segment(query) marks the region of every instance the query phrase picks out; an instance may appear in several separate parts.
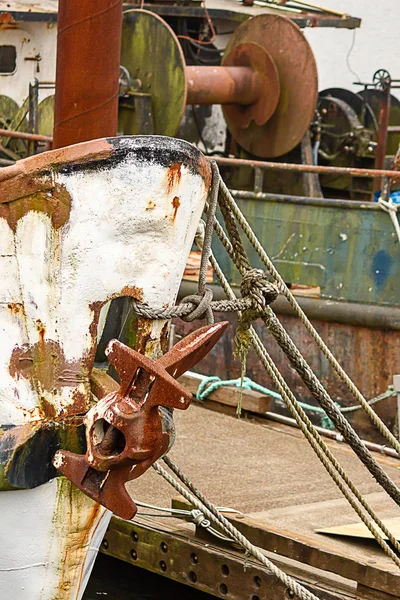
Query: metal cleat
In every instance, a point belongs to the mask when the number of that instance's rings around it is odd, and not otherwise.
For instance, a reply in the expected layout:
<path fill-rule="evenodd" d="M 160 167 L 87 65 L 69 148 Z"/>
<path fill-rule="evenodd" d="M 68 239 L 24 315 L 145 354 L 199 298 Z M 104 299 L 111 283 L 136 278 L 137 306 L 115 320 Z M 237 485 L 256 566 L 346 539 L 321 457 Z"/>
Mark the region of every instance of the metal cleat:
<path fill-rule="evenodd" d="M 106 394 L 87 414 L 85 418 L 87 449 L 85 456 L 62 450 L 57 451 L 53 460 L 54 466 L 83 492 L 121 518 L 132 520 L 138 509 L 125 488 L 126 483 L 139 477 L 159 458 L 167 452 L 173 441 L 163 425 L 163 415 L 160 407 L 171 409 L 188 409 L 193 395 L 175 380 L 186 371 L 192 368 L 209 352 L 225 331 L 228 321 L 200 328 L 183 339 L 158 360 L 154 361 L 114 339 L 109 342 L 106 352 L 109 361 L 116 369 L 120 379 L 119 391 Z"/>

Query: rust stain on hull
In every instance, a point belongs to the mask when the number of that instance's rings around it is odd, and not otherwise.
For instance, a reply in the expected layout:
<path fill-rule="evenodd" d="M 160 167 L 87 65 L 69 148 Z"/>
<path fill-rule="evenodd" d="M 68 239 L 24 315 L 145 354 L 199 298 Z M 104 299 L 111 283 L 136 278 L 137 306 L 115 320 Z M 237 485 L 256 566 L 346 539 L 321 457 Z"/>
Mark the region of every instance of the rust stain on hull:
<path fill-rule="evenodd" d="M 181 179 L 181 172 L 182 162 L 174 162 L 168 169 L 166 175 L 166 183 L 167 191 L 170 192 L 178 185 Z"/>
<path fill-rule="evenodd" d="M 90 502 L 92 506 L 88 507 L 89 501 L 67 480 L 59 479 L 58 510 L 63 514 L 54 515 L 57 523 L 61 524 L 66 531 L 71 532 L 67 542 L 67 551 L 62 562 L 62 569 L 54 600 L 70 597 L 71 590 L 76 587 L 78 591 L 82 581 L 87 550 L 91 540 L 99 525 L 103 508 L 98 503 Z M 58 534 L 63 540 L 63 531 L 59 530 Z"/>
<path fill-rule="evenodd" d="M 172 201 L 173 213 L 171 217 L 171 221 L 174 222 L 176 218 L 178 210 L 181 204 L 180 199 L 178 196 L 175 196 Z"/>

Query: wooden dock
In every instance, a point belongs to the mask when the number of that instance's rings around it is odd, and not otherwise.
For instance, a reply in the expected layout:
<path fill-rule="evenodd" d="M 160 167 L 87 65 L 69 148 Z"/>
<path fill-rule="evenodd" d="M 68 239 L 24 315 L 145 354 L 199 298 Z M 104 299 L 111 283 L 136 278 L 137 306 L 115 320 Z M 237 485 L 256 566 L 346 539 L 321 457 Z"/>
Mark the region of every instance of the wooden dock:
<path fill-rule="evenodd" d="M 321 599 L 395 600 L 400 595 L 400 571 L 383 552 L 374 540 L 317 533 L 317 530 L 358 523 L 359 519 L 328 475 L 299 430 L 280 424 L 241 419 L 193 405 L 187 412 L 176 411 L 177 439 L 170 456 L 214 504 L 240 510 L 242 515 L 228 516 L 240 530 L 284 570 L 296 577 Z M 140 509 L 135 521 L 129 522 L 114 518 L 103 542 L 102 552 L 222 598 L 257 600 L 291 599 L 291 592 L 255 561 L 244 556 L 242 551 L 211 536 L 206 530 L 176 519 L 140 516 L 146 509 Z M 367 500 L 383 520 L 396 518 L 400 521 L 399 507 L 383 492 L 347 445 L 328 440 L 329 446 Z M 135 500 L 165 507 L 186 505 L 176 497 L 176 491 L 151 469 L 141 478 L 130 485 L 129 490 Z M 376 458 L 395 482 L 400 483 L 400 461 L 375 453 Z"/>

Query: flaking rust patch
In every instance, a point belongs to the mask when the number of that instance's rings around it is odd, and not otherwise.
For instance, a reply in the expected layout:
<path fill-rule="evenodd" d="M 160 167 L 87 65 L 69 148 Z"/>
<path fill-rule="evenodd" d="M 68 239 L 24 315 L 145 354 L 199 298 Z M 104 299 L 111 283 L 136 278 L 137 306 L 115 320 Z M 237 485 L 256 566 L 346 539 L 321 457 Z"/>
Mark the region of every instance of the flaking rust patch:
<path fill-rule="evenodd" d="M 38 343 L 32 345 L 26 344 L 15 347 L 11 355 L 9 366 L 9 373 L 15 380 L 22 377 L 29 381 L 32 389 L 36 389 L 41 399 L 41 405 L 46 419 L 50 419 L 58 416 L 57 409 L 50 401 L 42 396 L 44 392 L 52 394 L 64 387 L 78 388 L 79 385 L 86 387 L 88 391 L 87 395 L 81 390 L 75 389 L 72 395 L 72 404 L 66 407 L 67 415 L 79 414 L 87 410 L 90 397 L 88 375 L 82 361 L 67 361 L 59 343 L 52 340 L 46 340 L 41 335 Z"/>
<path fill-rule="evenodd" d="M 197 167 L 199 174 L 202 178 L 204 182 L 206 189 L 207 193 L 211 185 L 212 179 L 212 172 L 210 162 L 202 155 L 198 163 Z"/>
<path fill-rule="evenodd" d="M 119 295 L 120 296 L 125 296 L 130 297 L 140 302 L 142 302 L 144 297 L 143 293 L 143 289 L 136 286 L 124 286 L 121 291 Z"/>
<path fill-rule="evenodd" d="M 71 198 L 64 185 L 60 184 L 52 184 L 51 189 L 43 189 L 21 198 L 8 202 L 8 210 L 4 216 L 13 232 L 15 233 L 18 221 L 31 211 L 42 212 L 50 217 L 52 225 L 55 229 L 59 229 L 68 221 L 71 208 Z"/>
<path fill-rule="evenodd" d="M 152 210 L 156 207 L 156 203 L 152 200 L 149 200 L 148 202 L 145 210 L 147 211 Z"/>

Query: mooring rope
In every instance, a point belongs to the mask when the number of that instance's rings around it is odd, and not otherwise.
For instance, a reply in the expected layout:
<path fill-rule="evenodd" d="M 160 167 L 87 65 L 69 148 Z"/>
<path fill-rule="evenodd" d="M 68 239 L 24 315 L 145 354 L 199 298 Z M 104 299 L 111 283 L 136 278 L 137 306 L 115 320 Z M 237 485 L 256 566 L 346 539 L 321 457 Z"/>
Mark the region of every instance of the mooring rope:
<path fill-rule="evenodd" d="M 355 453 L 382 487 L 395 502 L 400 506 L 400 490 L 381 467 L 364 444 L 345 417 L 340 412 L 333 401 L 320 382 L 269 306 L 259 315 L 263 320 L 279 345 L 314 397 L 333 422 L 338 430 L 349 444 Z M 232 204 L 239 210 L 223 181 L 221 179 L 220 188 L 221 192 L 220 199 L 220 206 L 230 239 L 226 236 L 225 232 L 221 229 L 219 236 L 236 266 L 242 274 L 246 273 L 250 267 L 234 217 Z M 372 409 L 363 397 L 364 404 L 377 416 L 375 417 L 380 420 Z M 396 442 L 396 446 L 400 447 L 399 442 L 391 435 Z M 244 325 L 250 325 L 250 321 Z M 252 314 L 251 320 L 255 319 Z"/>
<path fill-rule="evenodd" d="M 311 422 L 277 368 L 255 330 L 251 326 L 250 333 L 253 346 L 263 365 L 304 435 L 332 479 L 356 513 L 367 527 L 386 554 L 400 567 L 400 562 L 398 557 L 369 519 L 362 511 L 362 507 L 400 554 L 400 544 L 362 496 Z M 233 297 L 234 293 L 215 257 L 211 254 L 210 261 L 217 277 L 228 298 Z M 197 240 L 200 245 L 201 240 Z"/>
<path fill-rule="evenodd" d="M 237 541 L 247 552 L 253 556 L 260 562 L 296 596 L 302 600 L 320 600 L 320 599 L 279 568 L 272 562 L 219 512 L 213 504 L 208 500 L 167 456 L 162 459 L 193 494 L 190 493 L 157 462 L 152 465 L 155 471 L 160 475 L 182 495 L 187 500 L 194 506 L 198 508 L 208 519 L 223 530 L 227 536 Z"/>
<path fill-rule="evenodd" d="M 223 380 L 217 376 L 210 376 L 204 378 L 199 384 L 196 394 L 197 400 L 203 400 L 221 387 L 234 387 L 261 392 L 260 393 L 278 400 L 283 401 L 282 396 L 278 393 L 271 390 L 247 377 L 227 380 Z M 321 425 L 325 428 L 331 430 L 335 428 L 333 423 L 327 415 L 324 409 L 319 406 L 299 401 L 299 405 L 307 411 L 321 415 Z M 386 399 L 397 396 L 397 393 L 391 384 L 386 391 L 368 400 L 368 404 L 372 406 Z M 362 410 L 362 406 L 360 404 L 348 406 L 341 406 L 339 402 L 334 402 L 342 414 Z"/>
<path fill-rule="evenodd" d="M 286 405 L 323 465 L 341 492 L 388 556 L 400 567 L 400 559 L 383 537 L 384 534 L 399 554 L 400 544 L 365 500 L 320 436 L 283 378 L 251 324 L 255 318 L 261 317 L 318 402 L 363 463 L 391 498 L 400 506 L 400 491 L 370 453 L 321 384 L 276 317 L 269 305 L 276 296 L 276 285 L 284 294 L 305 326 L 338 374 L 392 446 L 399 452 L 400 444 L 364 398 L 329 350 L 300 307 L 259 242 L 221 178 L 217 183 L 218 168 L 213 163 L 213 183 L 207 213 L 207 223 L 199 227 L 195 240 L 200 248 L 205 246 L 201 264 L 201 272 L 197 295 L 187 298 L 177 307 L 159 310 L 136 303 L 137 312 L 148 318 L 170 318 L 186 311 L 196 313 L 195 318 L 205 317 L 210 320 L 210 310 L 222 310 L 230 308 L 238 313 L 240 322 L 248 337 Z M 195 506 L 216 523 L 266 566 L 266 557 L 245 538 L 218 512 L 166 456 L 165 461 L 196 496 L 190 494 L 157 464 L 153 467 Z M 211 250 L 210 222 L 242 277 L 242 298 L 237 299 Z M 235 221 L 237 221 L 277 284 L 272 283 L 263 271 L 251 268 Z M 209 260 L 227 296 L 225 301 L 214 302 L 205 285 L 205 276 Z M 268 568 L 300 598 L 316 598 L 314 596 L 268 561 Z M 229 238 L 215 217 L 216 195 L 224 218 Z"/>
<path fill-rule="evenodd" d="M 315 342 L 328 360 L 334 370 L 366 412 L 379 431 L 387 441 L 397 452 L 400 457 L 400 443 L 390 431 L 385 424 L 368 404 L 366 400 L 337 360 L 314 327 L 287 286 L 277 269 L 254 233 L 248 222 L 239 208 L 222 179 L 221 178 L 220 189 L 220 193 L 226 202 L 249 241 L 257 253 L 260 259 L 276 282 L 279 289 L 285 296 L 293 309 Z M 215 220 L 214 225 L 216 233 L 230 256 L 234 257 L 234 251 L 230 242 L 217 220 Z"/>

